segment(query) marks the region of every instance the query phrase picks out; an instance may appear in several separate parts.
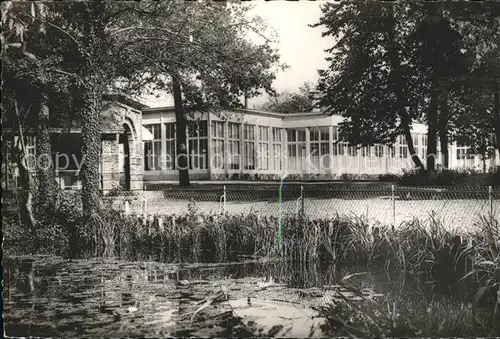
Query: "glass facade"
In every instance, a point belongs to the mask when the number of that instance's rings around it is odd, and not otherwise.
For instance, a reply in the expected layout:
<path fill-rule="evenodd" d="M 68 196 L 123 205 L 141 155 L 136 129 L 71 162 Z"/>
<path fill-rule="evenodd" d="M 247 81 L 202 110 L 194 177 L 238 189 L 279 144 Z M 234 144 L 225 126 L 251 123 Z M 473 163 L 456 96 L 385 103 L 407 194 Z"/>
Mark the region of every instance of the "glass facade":
<path fill-rule="evenodd" d="M 195 121 L 191 122 L 188 126 L 189 162 L 189 168 L 197 170 L 202 169 L 208 169 L 208 122 L 205 120 L 201 121 Z"/>
<path fill-rule="evenodd" d="M 177 152 L 176 149 L 176 133 L 175 123 L 165 123 L 166 139 L 166 143 L 165 160 L 164 164 L 166 169 L 174 170 L 176 165 L 176 160 L 175 162 Z"/>
<path fill-rule="evenodd" d="M 224 161 L 225 157 L 224 150 L 225 150 L 224 143 L 224 122 L 218 121 L 212 121 L 211 132 L 212 143 L 211 148 L 211 152 L 210 156 L 211 162 L 210 164 L 212 168 L 219 169 L 224 169 Z"/>
<path fill-rule="evenodd" d="M 255 170 L 256 166 L 255 165 L 255 125 L 244 125 L 244 148 L 243 152 L 244 156 L 244 166 L 243 164 L 245 170 Z"/>
<path fill-rule="evenodd" d="M 258 161 L 259 165 L 258 168 L 260 170 L 269 170 L 269 127 L 259 126 L 259 132 Z"/>
<path fill-rule="evenodd" d="M 234 123 L 230 122 L 228 125 L 228 163 L 229 169 L 236 170 L 240 170 L 240 161 L 241 157 L 240 152 L 240 123 Z"/>
<path fill-rule="evenodd" d="M 340 138 L 340 126 L 319 126 L 288 128 L 255 124 L 256 118 L 252 124 L 239 121 L 221 121 L 217 119 L 209 123 L 205 120 L 193 122 L 187 127 L 188 148 L 190 156 L 189 168 L 193 170 L 213 170 L 217 173 L 252 173 L 260 171 L 265 174 L 279 174 L 286 170 L 291 174 L 306 174 L 367 173 L 394 173 L 407 166 L 413 166 L 406 139 L 403 135 L 398 136 L 392 146 L 377 144 L 368 146 L 352 145 Z M 158 167 L 158 159 L 163 154 L 167 156 L 166 170 L 175 170 L 176 143 L 175 122 L 164 123 L 163 144 L 159 124 L 144 125 L 154 136 L 153 140 L 144 142 L 145 157 L 150 154 L 151 160 L 145 163 L 145 171 L 155 171 Z M 416 153 L 425 161 L 427 142 L 427 134 L 412 132 L 411 136 Z M 450 149 L 450 156 L 458 161 L 474 157 L 465 143 L 458 142 L 455 148 Z"/>
<path fill-rule="evenodd" d="M 283 155 L 282 134 L 282 129 L 280 128 L 274 128 L 272 129 L 273 133 L 273 169 L 279 171 L 283 170 L 283 160 L 284 156 Z"/>
<path fill-rule="evenodd" d="M 144 143 L 144 167 L 145 171 L 151 171 L 160 170 L 161 152 L 161 124 L 152 124 L 143 126 L 154 136 L 154 140 L 146 141 Z"/>
<path fill-rule="evenodd" d="M 315 128 L 310 128 L 310 152 L 313 166 L 318 169 L 324 169 L 329 168 L 331 157 L 330 159 L 329 140 L 329 127 L 319 127 Z"/>

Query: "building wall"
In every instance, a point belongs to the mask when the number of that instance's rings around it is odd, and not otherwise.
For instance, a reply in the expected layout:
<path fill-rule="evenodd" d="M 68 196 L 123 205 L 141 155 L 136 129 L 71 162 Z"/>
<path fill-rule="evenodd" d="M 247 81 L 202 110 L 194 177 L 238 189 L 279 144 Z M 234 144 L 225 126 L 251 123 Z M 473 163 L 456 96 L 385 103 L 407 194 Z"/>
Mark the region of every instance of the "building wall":
<path fill-rule="evenodd" d="M 101 166 L 102 183 L 102 187 L 105 192 L 120 185 L 120 179 L 124 174 L 125 157 L 128 157 L 128 162 L 130 178 L 129 188 L 135 190 L 143 188 L 143 179 L 142 160 L 143 156 L 142 117 L 142 112 L 126 105 L 117 102 L 113 102 L 106 105 L 102 113 L 103 123 Z M 124 148 L 123 144 L 120 145 L 120 135 L 124 135 L 123 142 L 128 144 L 129 154 L 119 154 Z"/>
<path fill-rule="evenodd" d="M 105 192 L 119 185 L 124 162 L 120 160 L 119 136 L 126 133 L 130 152 L 129 156 L 130 170 L 130 189 L 142 189 L 143 185 L 142 173 L 143 175 L 142 160 L 143 156 L 142 111 L 117 102 L 106 102 L 101 113 L 101 162 L 100 171 L 102 188 Z M 81 188 L 81 180 L 79 172 L 82 160 L 81 149 L 81 129 L 77 127 L 72 129 L 69 133 L 60 128 L 51 128 L 51 137 L 53 161 L 56 178 L 60 185 L 66 189 Z M 17 167 L 9 157 L 9 149 L 4 147 L 2 163 L 4 176 L 3 180 L 6 186 L 14 183 L 18 174 L 15 168 Z M 36 144 L 35 129 L 25 134 L 26 147 L 31 159 L 36 160 Z M 15 143 L 18 137 L 16 131 L 3 131 L 9 140 L 7 143 Z M 33 172 L 36 167 L 32 166 Z"/>

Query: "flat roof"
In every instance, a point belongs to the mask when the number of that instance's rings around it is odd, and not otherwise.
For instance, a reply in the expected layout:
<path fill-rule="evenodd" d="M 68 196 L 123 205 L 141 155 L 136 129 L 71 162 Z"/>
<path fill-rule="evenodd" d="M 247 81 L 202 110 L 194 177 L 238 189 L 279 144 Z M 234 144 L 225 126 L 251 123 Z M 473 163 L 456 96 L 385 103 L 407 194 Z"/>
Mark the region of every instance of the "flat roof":
<path fill-rule="evenodd" d="M 329 116 L 321 112 L 308 112 L 286 113 L 281 113 L 266 111 L 250 109 L 238 108 L 228 109 L 226 110 L 228 111 L 245 113 L 249 113 L 257 115 L 268 116 L 279 118 L 293 117 L 308 116 Z M 148 108 L 143 109 L 143 113 L 151 113 L 156 112 L 167 111 L 166 112 L 175 110 L 175 106 L 166 106 L 162 107 Z"/>
<path fill-rule="evenodd" d="M 266 111 L 252 109 L 238 108 L 232 109 L 227 109 L 227 111 L 234 112 L 247 113 L 256 115 L 272 117 L 279 118 L 286 121 L 286 118 L 297 117 L 325 117 L 336 116 L 341 117 L 341 115 L 336 114 L 330 115 L 323 112 L 308 112 L 286 113 L 281 113 Z M 175 106 L 163 106 L 165 107 L 146 108 L 142 110 L 143 114 L 145 113 L 149 113 L 165 111 L 166 112 L 175 110 Z M 426 125 L 421 122 L 414 120 L 416 121 L 411 122 L 415 125 Z"/>

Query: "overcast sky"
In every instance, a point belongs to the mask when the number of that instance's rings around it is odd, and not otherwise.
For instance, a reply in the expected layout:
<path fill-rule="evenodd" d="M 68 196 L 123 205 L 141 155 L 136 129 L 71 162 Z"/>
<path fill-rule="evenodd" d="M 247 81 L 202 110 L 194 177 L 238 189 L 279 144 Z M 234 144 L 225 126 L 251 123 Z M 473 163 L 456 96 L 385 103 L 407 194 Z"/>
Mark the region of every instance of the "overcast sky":
<path fill-rule="evenodd" d="M 306 81 L 316 82 L 318 78 L 317 70 L 327 67 L 324 50 L 332 46 L 331 38 L 321 38 L 322 27 L 316 28 L 308 27 L 308 24 L 315 24 L 321 16 L 320 6 L 322 2 L 310 1 L 300 1 L 296 2 L 284 1 L 277 1 L 267 2 L 260 0 L 253 1 L 254 7 L 252 13 L 260 16 L 266 20 L 271 29 L 275 30 L 279 42 L 277 47 L 281 56 L 281 61 L 290 66 L 286 71 L 278 73 L 273 86 L 279 91 L 287 90 L 293 92 Z M 172 106 L 174 101 L 168 96 L 163 96 L 159 98 L 149 97 L 143 99 L 144 103 L 153 107 Z M 249 100 L 249 109 L 266 101 L 267 97 L 263 96 Z"/>

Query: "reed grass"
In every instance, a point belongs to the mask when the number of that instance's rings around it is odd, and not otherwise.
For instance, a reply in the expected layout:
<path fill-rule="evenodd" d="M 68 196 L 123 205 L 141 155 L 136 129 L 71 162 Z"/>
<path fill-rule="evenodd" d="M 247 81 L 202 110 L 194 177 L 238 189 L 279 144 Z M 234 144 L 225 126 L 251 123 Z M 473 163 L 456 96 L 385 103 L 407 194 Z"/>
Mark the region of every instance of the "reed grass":
<path fill-rule="evenodd" d="M 338 302 L 319 307 L 320 315 L 327 319 L 321 330 L 332 336 L 379 337 L 437 337 L 495 336 L 500 333 L 491 329 L 492 313 L 485 309 L 474 311 L 473 305 L 454 300 L 444 299 L 437 301 L 430 301 L 420 296 L 409 297 L 401 293 L 393 293 L 385 296 L 383 300 L 371 301 L 351 302 L 347 299 L 342 302 Z"/>

